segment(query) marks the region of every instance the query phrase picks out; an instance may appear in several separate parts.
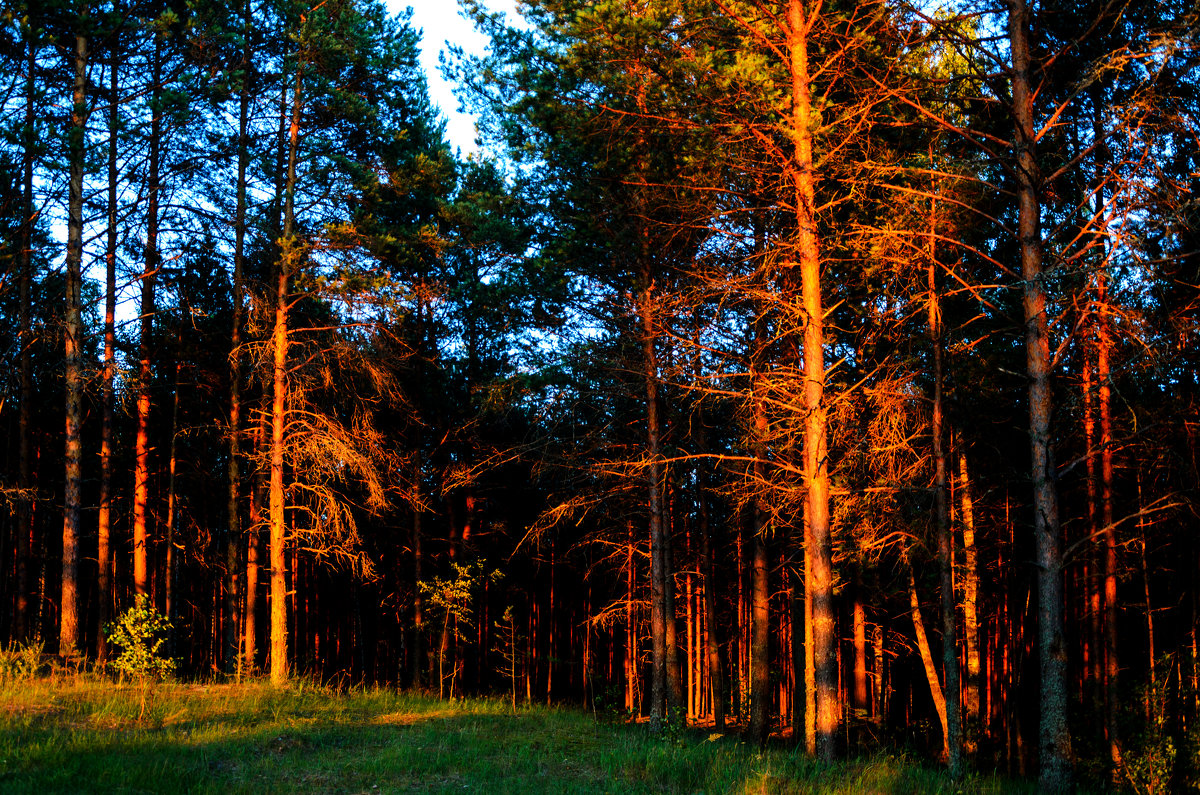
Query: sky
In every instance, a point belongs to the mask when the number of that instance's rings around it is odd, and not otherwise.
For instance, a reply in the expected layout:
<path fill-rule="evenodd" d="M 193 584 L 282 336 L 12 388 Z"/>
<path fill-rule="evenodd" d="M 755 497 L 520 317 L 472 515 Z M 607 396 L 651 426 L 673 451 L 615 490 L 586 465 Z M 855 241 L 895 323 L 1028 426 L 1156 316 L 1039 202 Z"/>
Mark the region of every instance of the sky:
<path fill-rule="evenodd" d="M 475 116 L 458 112 L 458 102 L 453 93 L 453 86 L 444 79 L 439 68 L 439 55 L 447 46 L 447 42 L 462 46 L 467 53 L 482 54 L 486 46 L 486 38 L 475 29 L 473 23 L 463 17 L 459 11 L 457 0 L 387 0 L 388 7 L 394 13 L 398 13 L 408 6 L 413 8 L 412 25 L 422 31 L 421 62 L 427 76 L 432 100 L 442 111 L 448 122 L 447 135 L 452 147 L 460 148 L 464 154 L 477 152 L 479 148 L 475 143 Z M 506 12 L 511 17 L 515 16 L 516 0 L 487 0 L 486 5 L 493 10 Z"/>

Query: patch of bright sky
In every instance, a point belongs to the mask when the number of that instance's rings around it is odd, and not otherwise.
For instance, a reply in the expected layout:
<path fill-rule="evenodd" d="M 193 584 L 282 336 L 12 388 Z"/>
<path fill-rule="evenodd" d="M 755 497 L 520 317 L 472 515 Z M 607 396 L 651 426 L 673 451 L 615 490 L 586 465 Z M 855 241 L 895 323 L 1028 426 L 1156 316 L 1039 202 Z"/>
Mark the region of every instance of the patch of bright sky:
<path fill-rule="evenodd" d="M 447 137 L 452 147 L 461 149 L 464 154 L 479 152 L 479 147 L 476 143 L 476 116 L 459 110 L 459 102 L 454 93 L 455 86 L 445 79 L 439 66 L 439 55 L 451 44 L 460 46 L 469 54 L 484 54 L 488 39 L 476 29 L 473 23 L 462 15 L 456 0 L 386 0 L 388 8 L 395 15 L 411 5 L 413 10 L 412 25 L 422 32 L 420 62 L 427 77 L 431 99 L 441 110 L 447 121 Z M 511 21 L 517 19 L 516 0 L 486 0 L 485 5 L 492 10 L 506 13 Z"/>

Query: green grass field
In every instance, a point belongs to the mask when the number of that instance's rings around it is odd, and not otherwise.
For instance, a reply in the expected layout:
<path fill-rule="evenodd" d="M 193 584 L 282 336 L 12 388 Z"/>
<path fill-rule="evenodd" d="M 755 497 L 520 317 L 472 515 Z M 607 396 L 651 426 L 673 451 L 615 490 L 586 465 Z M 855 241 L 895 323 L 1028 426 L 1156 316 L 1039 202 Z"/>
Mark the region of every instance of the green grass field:
<path fill-rule="evenodd" d="M 420 695 L 372 689 L 342 693 L 296 686 L 279 692 L 260 684 L 158 684 L 148 692 L 143 706 L 139 687 L 80 677 L 64 682 L 41 679 L 0 684 L 0 792 L 7 793 L 383 793 L 394 792 L 579 793 L 841 793 L 1012 792 L 1002 781 L 975 778 L 954 786 L 941 773 L 904 759 L 878 757 L 826 768 L 784 747 L 760 752 L 728 737 L 689 732 L 652 738 L 644 726 L 624 724 L 576 710 L 536 708 L 513 711 L 503 702 L 480 700 L 445 702 Z"/>

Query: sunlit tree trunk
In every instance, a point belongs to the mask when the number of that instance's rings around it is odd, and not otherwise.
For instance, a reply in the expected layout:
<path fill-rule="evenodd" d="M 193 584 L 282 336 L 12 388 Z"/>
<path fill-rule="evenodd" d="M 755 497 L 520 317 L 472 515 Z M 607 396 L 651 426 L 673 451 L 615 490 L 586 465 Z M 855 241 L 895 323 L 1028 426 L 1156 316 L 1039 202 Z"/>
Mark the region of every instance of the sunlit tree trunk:
<path fill-rule="evenodd" d="M 286 540 L 284 474 L 284 446 L 287 416 L 288 322 L 290 276 L 304 254 L 294 230 L 294 206 L 297 166 L 300 115 L 302 107 L 303 71 L 300 63 L 295 77 L 287 149 L 287 166 L 279 261 L 276 275 L 275 318 L 272 338 L 273 360 L 272 421 L 269 494 L 270 506 L 271 619 L 270 634 L 270 681 L 276 688 L 285 684 L 289 675 L 287 653 L 288 648 L 287 631 Z"/>
<path fill-rule="evenodd" d="M 712 710 L 715 729 L 722 732 L 725 727 L 725 685 L 720 662 L 719 623 L 717 615 L 713 544 L 708 501 L 708 471 L 702 458 L 696 465 L 696 494 L 700 541 L 700 553 L 702 572 L 701 589 L 705 627 L 705 671 L 711 692 Z M 698 409 L 698 416 L 693 428 L 696 450 L 702 455 L 707 452 L 707 443 L 705 439 L 703 410 Z"/>
<path fill-rule="evenodd" d="M 1061 537 L 1052 450 L 1050 373 L 1051 367 L 1039 195 L 1041 177 L 1037 163 L 1033 111 L 1034 93 L 1031 87 L 1029 39 L 1029 8 L 1025 0 L 1009 0 L 1008 30 L 1012 61 L 1011 84 L 1017 158 L 1015 165 L 1018 205 L 1018 233 L 1023 284 L 1023 297 L 1029 401 L 1036 562 L 1038 575 L 1038 647 L 1040 674 L 1039 786 L 1047 791 L 1062 792 L 1070 787 L 1071 742 L 1066 717 L 1066 653 L 1064 634 Z"/>
<path fill-rule="evenodd" d="M 1112 782 L 1119 786 L 1121 782 L 1122 760 L 1117 721 L 1119 693 L 1119 674 L 1117 580 L 1118 555 L 1114 522 L 1114 503 L 1113 486 L 1114 474 L 1111 408 L 1111 370 L 1110 366 L 1111 334 L 1108 315 L 1107 279 L 1103 267 L 1097 274 L 1096 371 L 1100 428 L 1100 500 L 1104 561 L 1105 726 Z"/>
<path fill-rule="evenodd" d="M 149 594 L 149 582 L 147 510 L 149 495 L 149 425 L 151 406 L 152 363 L 150 354 L 153 319 L 155 311 L 155 286 L 159 265 L 158 233 L 159 229 L 160 175 L 162 119 L 160 104 L 162 91 L 161 80 L 161 37 L 156 32 L 151 74 L 150 127 L 148 161 L 146 236 L 143 274 L 141 280 L 140 334 L 138 349 L 138 366 L 132 531 L 133 535 L 133 572 L 135 592 L 140 596 Z"/>
<path fill-rule="evenodd" d="M 861 721 L 869 707 L 866 644 L 866 614 L 861 592 L 861 586 L 857 586 L 853 606 L 852 625 L 854 654 L 853 667 L 853 693 L 852 704 L 855 714 L 855 723 Z"/>
<path fill-rule="evenodd" d="M 62 543 L 59 654 L 66 657 L 77 655 L 79 640 L 78 603 L 78 547 L 81 531 L 82 497 L 82 446 L 81 437 L 83 381 L 81 345 L 82 341 L 81 272 L 83 241 L 83 185 L 88 107 L 86 94 L 89 45 L 86 36 L 81 31 L 76 33 L 74 45 L 71 126 L 69 131 L 68 232 L 66 253 L 65 364 L 65 380 L 66 390 L 64 516 Z"/>
<path fill-rule="evenodd" d="M 910 613 L 918 648 L 934 704 L 942 730 L 943 744 L 942 753 L 947 759 L 950 752 L 947 706 L 946 699 L 937 673 L 936 666 L 928 639 L 920 606 L 918 592 L 912 566 L 908 562 Z"/>
<path fill-rule="evenodd" d="M 964 554 L 963 583 L 963 612 L 967 670 L 964 694 L 964 716 L 968 726 L 967 747 L 969 753 L 974 751 L 977 736 L 980 730 L 980 691 L 981 659 L 979 643 L 978 606 L 979 577 L 978 568 L 978 555 L 975 538 L 974 507 L 972 498 L 966 450 L 960 450 L 958 458 L 960 482 L 959 488 L 961 505 L 960 512 Z"/>
<path fill-rule="evenodd" d="M 795 255 L 800 273 L 803 320 L 804 398 L 804 469 L 807 492 L 806 508 L 808 560 L 806 575 L 812 586 L 812 639 L 815 673 L 817 754 L 830 761 L 835 757 L 840 714 L 833 591 L 833 569 L 830 518 L 830 488 L 826 410 L 823 396 L 825 381 L 824 350 L 824 312 L 822 307 L 819 246 L 815 217 L 815 179 L 813 161 L 813 140 L 810 125 L 812 114 L 807 39 L 814 16 L 806 17 L 801 0 L 789 0 L 788 25 L 792 104 L 791 132 L 795 146 L 788 170 L 793 186 L 793 198 L 796 220 Z"/>
<path fill-rule="evenodd" d="M 804 725 L 806 753 L 813 757 L 817 751 L 817 719 L 816 662 L 813 629 L 813 582 L 810 574 L 812 563 L 811 535 L 806 517 L 802 526 L 804 573 L 803 587 L 804 649 L 804 676 L 805 698 Z"/>

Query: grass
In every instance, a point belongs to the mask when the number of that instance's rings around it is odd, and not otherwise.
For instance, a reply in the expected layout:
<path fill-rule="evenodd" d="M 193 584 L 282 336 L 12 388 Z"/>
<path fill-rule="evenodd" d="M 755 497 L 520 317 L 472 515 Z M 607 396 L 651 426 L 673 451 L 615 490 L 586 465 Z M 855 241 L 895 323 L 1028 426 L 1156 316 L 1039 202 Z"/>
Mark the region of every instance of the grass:
<path fill-rule="evenodd" d="M 312 793 L 478 792 L 523 794 L 550 793 L 985 793 L 1013 791 L 1000 780 L 975 778 L 953 786 L 942 774 L 901 757 L 874 757 L 827 768 L 788 749 L 753 750 L 733 738 L 687 732 L 652 738 L 643 726 L 608 721 L 577 710 L 534 708 L 514 712 L 503 702 L 480 700 L 444 702 L 423 695 L 375 689 L 343 693 L 300 687 L 277 691 L 261 684 L 158 684 L 149 692 L 142 715 L 139 687 L 80 677 L 66 682 L 43 679 L 0 683 L 0 791 L 7 793 Z"/>

